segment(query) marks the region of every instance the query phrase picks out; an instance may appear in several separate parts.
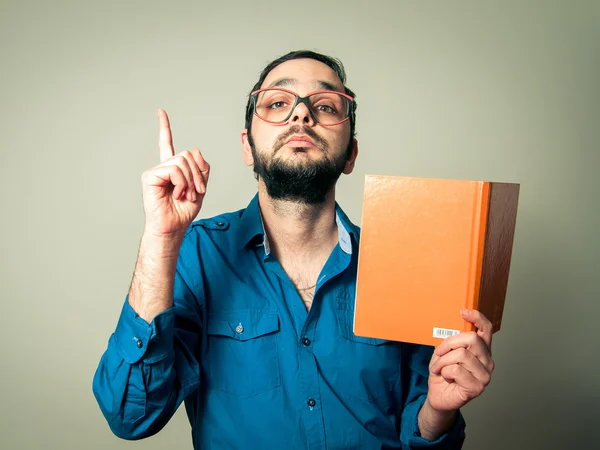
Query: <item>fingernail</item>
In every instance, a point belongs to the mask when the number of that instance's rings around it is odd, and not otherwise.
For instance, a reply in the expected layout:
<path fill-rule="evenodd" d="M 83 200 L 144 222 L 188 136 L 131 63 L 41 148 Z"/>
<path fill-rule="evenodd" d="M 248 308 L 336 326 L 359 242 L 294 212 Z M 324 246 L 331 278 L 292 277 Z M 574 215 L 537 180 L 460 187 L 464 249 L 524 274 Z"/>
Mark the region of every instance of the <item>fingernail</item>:
<path fill-rule="evenodd" d="M 468 315 L 469 313 L 469 311 L 465 309 L 461 309 L 460 314 L 463 315 Z"/>

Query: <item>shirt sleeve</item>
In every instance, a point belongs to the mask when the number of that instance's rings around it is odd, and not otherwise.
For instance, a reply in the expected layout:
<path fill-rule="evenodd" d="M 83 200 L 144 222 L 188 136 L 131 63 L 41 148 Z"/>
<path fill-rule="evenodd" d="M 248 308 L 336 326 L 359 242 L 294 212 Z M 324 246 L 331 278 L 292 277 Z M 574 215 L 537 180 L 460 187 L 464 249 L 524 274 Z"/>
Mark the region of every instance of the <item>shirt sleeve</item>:
<path fill-rule="evenodd" d="M 127 298 L 124 304 L 114 333 L 110 336 L 106 350 L 102 356 L 94 376 L 92 388 L 99 406 L 113 433 L 120 438 L 134 440 L 151 436 L 162 429 L 186 397 L 198 388 L 200 381 L 200 366 L 197 358 L 201 332 L 201 316 L 196 296 L 177 271 L 174 285 L 174 306 L 157 315 L 149 325 L 130 306 Z"/>
<path fill-rule="evenodd" d="M 465 437 L 465 422 L 460 410 L 454 424 L 447 432 L 434 441 L 425 440 L 420 434 L 418 423 L 418 414 L 426 399 L 428 387 L 429 364 L 434 348 L 429 346 L 406 344 L 405 349 L 405 356 L 402 369 L 406 376 L 407 383 L 402 387 L 406 395 L 400 423 L 400 439 L 403 450 L 408 450 L 426 448 L 438 450 L 453 450 L 462 448 Z"/>

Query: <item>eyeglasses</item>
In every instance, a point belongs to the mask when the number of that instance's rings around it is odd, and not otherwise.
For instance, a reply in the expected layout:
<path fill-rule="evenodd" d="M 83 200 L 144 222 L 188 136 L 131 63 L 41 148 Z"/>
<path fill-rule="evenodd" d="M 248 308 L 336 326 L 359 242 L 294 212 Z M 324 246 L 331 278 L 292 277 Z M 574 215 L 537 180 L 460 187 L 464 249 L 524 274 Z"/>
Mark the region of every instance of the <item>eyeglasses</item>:
<path fill-rule="evenodd" d="M 324 126 L 331 126 L 343 123 L 350 118 L 354 97 L 337 91 L 325 90 L 316 91 L 302 97 L 290 90 L 279 88 L 266 88 L 253 91 L 251 95 L 254 112 L 260 119 L 273 124 L 283 124 L 289 120 L 298 104 L 303 103 L 307 106 L 314 121 Z"/>

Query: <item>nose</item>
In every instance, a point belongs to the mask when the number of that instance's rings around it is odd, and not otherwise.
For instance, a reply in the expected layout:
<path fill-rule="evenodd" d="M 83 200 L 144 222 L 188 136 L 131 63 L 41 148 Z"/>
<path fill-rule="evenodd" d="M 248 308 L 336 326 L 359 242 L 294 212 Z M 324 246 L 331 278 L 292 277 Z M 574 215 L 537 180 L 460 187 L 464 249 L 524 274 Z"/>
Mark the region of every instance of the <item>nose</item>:
<path fill-rule="evenodd" d="M 309 126 L 314 126 L 315 122 L 310 111 L 309 107 L 304 102 L 300 101 L 292 112 L 292 114 L 289 120 L 293 123 L 301 123 L 305 124 Z"/>

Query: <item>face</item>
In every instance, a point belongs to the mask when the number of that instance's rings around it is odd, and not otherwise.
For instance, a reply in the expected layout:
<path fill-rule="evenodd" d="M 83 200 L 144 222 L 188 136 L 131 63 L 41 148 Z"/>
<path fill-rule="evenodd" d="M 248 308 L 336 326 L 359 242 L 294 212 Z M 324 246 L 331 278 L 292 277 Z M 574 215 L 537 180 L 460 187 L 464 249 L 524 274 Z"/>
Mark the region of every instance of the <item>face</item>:
<path fill-rule="evenodd" d="M 310 204 L 323 203 L 342 173 L 348 174 L 352 171 L 357 152 L 356 142 L 350 135 L 350 120 L 334 126 L 325 126 L 315 123 L 307 106 L 301 103 L 297 105 L 286 123 L 279 125 L 268 123 L 257 117 L 253 116 L 251 132 L 244 130 L 242 136 L 245 163 L 253 166 L 260 182 L 264 184 L 270 197 Z M 293 91 L 302 96 L 314 91 L 323 90 L 326 86 L 340 92 L 344 92 L 344 87 L 334 71 L 324 64 L 313 59 L 298 59 L 285 62 L 274 68 L 267 76 L 261 87 L 280 87 Z"/>

